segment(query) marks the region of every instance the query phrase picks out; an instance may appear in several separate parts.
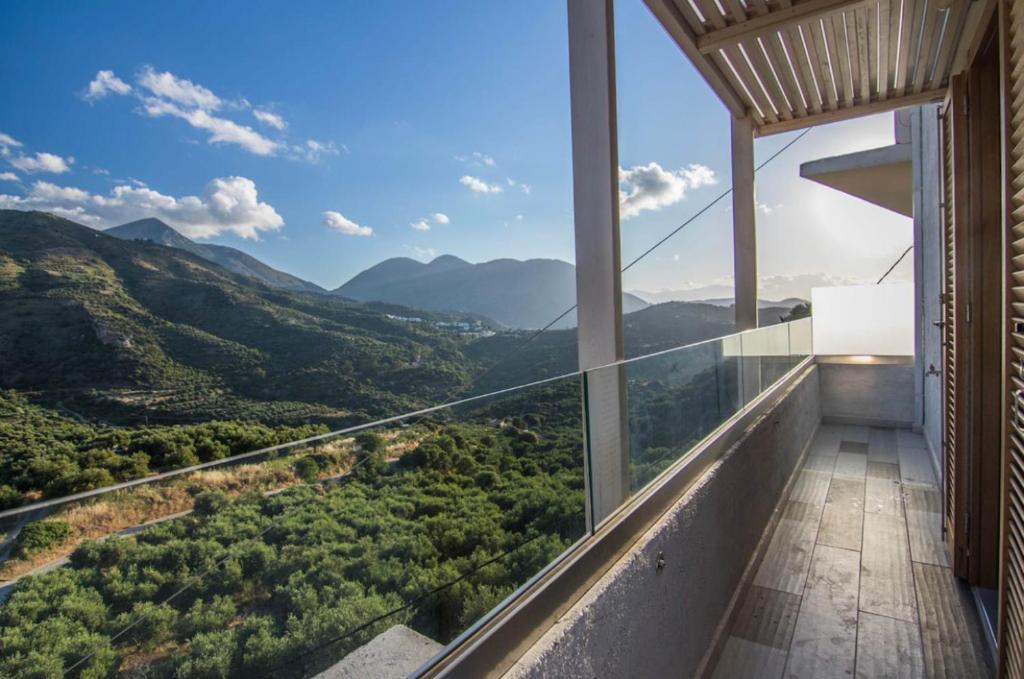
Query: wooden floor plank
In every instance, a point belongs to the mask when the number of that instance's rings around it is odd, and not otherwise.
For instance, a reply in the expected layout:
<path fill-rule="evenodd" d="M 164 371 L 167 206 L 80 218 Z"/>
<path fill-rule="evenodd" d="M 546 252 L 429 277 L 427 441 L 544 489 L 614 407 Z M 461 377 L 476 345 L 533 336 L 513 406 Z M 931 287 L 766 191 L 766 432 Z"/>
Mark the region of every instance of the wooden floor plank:
<path fill-rule="evenodd" d="M 844 440 L 840 442 L 839 453 L 855 453 L 867 455 L 870 448 L 870 443 L 856 441 Z"/>
<path fill-rule="evenodd" d="M 836 455 L 829 456 L 827 455 L 808 455 L 805 461 L 803 469 L 807 471 L 812 471 L 824 473 L 831 476 L 835 466 Z"/>
<path fill-rule="evenodd" d="M 866 476 L 869 478 L 875 478 L 899 482 L 900 476 L 898 463 L 887 463 L 877 462 L 869 460 L 866 470 Z"/>
<path fill-rule="evenodd" d="M 845 427 L 841 425 L 822 423 L 819 427 L 814 436 L 810 449 L 810 455 L 821 455 L 834 457 L 838 452 L 838 448 L 843 436 Z"/>
<path fill-rule="evenodd" d="M 833 474 L 836 477 L 841 477 L 857 479 L 864 479 L 866 474 L 866 468 L 868 460 L 866 453 L 839 452 Z"/>
<path fill-rule="evenodd" d="M 900 481 L 898 466 L 893 464 L 869 462 L 867 470 L 865 501 L 865 512 L 885 514 L 896 517 L 903 517 L 902 485 Z"/>
<path fill-rule="evenodd" d="M 844 440 L 859 442 L 867 444 L 870 440 L 870 427 L 859 425 L 846 425 L 844 428 Z"/>
<path fill-rule="evenodd" d="M 853 551 L 819 545 L 815 551 L 795 630 L 784 675 L 788 678 L 845 679 L 853 675 L 855 661 L 858 612 L 857 608 L 860 555 Z"/>
<path fill-rule="evenodd" d="M 746 587 L 743 600 L 732 623 L 731 636 L 787 651 L 791 642 L 792 635 L 800 605 L 800 596 L 771 589 L 751 585 Z"/>
<path fill-rule="evenodd" d="M 925 675 L 921 637 L 918 626 L 913 623 L 876 615 L 862 611 L 859 615 L 858 625 L 856 672 L 857 679 L 876 679 L 884 677 L 891 679 L 924 679 Z"/>
<path fill-rule="evenodd" d="M 937 678 L 948 677 L 980 678 L 993 676 L 980 634 L 980 626 L 966 587 L 954 579 L 951 569 L 927 564 L 913 564 L 920 611 L 925 667 L 928 676 Z"/>
<path fill-rule="evenodd" d="M 905 508 L 912 559 L 917 562 L 949 567 L 946 546 L 942 538 L 941 497 L 938 490 L 927 486 L 911 486 L 904 487 Z"/>
<path fill-rule="evenodd" d="M 879 513 L 867 512 L 864 517 L 864 536 L 862 552 L 860 599 L 860 610 L 912 622 L 917 622 L 916 600 L 906 524 L 902 518 Z"/>
<path fill-rule="evenodd" d="M 899 447 L 898 453 L 901 478 L 905 484 L 917 484 L 937 486 L 934 470 L 929 452 L 923 448 Z"/>
<path fill-rule="evenodd" d="M 819 524 L 821 510 L 821 506 L 789 500 L 786 505 L 753 582 L 756 586 L 770 588 L 799 595 L 803 591 Z"/>
<path fill-rule="evenodd" d="M 734 679 L 741 677 L 755 679 L 778 679 L 782 677 L 787 655 L 786 651 L 735 637 L 730 636 L 726 641 L 713 675 L 713 679 Z"/>
<path fill-rule="evenodd" d="M 927 449 L 927 444 L 922 434 L 906 429 L 898 429 L 894 431 L 896 436 L 898 448 L 912 448 Z"/>
<path fill-rule="evenodd" d="M 863 480 L 839 478 L 832 478 L 823 512 L 817 540 L 818 544 L 858 551 L 861 549 L 865 493 L 865 484 Z"/>
<path fill-rule="evenodd" d="M 869 462 L 876 462 L 898 464 L 897 445 L 897 438 L 895 433 L 892 429 L 871 428 L 869 436 Z"/>
<path fill-rule="evenodd" d="M 825 503 L 830 481 L 830 474 L 805 469 L 799 472 L 791 490 L 789 500 L 815 505 L 819 507 Z"/>

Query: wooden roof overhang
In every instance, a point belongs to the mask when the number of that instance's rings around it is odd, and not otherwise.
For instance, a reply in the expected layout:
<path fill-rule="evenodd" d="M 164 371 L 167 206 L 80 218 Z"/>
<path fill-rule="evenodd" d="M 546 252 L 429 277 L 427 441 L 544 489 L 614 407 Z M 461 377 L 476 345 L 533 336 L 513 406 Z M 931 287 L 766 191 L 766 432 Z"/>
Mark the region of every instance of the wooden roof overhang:
<path fill-rule="evenodd" d="M 761 136 L 942 99 L 966 34 L 971 33 L 983 2 L 968 0 L 645 0 L 646 4 L 734 116 L 752 118 L 755 134 Z"/>

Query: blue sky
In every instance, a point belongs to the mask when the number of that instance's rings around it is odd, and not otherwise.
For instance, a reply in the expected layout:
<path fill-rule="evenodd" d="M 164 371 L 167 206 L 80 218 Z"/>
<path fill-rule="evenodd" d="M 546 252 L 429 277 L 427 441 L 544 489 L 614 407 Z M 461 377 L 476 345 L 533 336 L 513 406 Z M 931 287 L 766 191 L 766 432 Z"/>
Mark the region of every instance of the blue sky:
<path fill-rule="evenodd" d="M 100 228 L 154 213 L 195 238 L 240 247 L 270 264 L 331 288 L 386 257 L 451 253 L 467 259 L 550 257 L 572 261 L 573 245 L 567 47 L 564 2 L 531 0 L 517 3 L 440 2 L 320 3 L 247 2 L 193 3 L 6 3 L 0 9 L 0 78 L 8 87 L 0 127 L 0 206 L 55 210 Z M 628 261 L 729 185 L 728 115 L 639 0 L 619 0 L 616 6 L 620 152 L 624 179 L 623 258 Z M 798 179 L 799 161 L 891 143 L 891 114 L 814 131 L 758 176 L 760 267 L 767 296 L 788 293 L 815 280 L 869 280 L 884 271 L 911 239 L 910 221 Z M 731 274 L 731 219 L 727 199 L 625 276 L 627 290 L 679 290 L 729 282 Z M 756 152 L 763 159 L 791 137 L 785 135 L 758 141 Z"/>

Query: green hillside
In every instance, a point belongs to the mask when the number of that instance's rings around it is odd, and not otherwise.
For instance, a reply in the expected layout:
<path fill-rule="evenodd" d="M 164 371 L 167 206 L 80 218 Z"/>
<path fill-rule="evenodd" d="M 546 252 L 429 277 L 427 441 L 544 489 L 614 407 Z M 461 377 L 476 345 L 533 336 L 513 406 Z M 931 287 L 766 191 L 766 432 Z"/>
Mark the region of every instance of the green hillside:
<path fill-rule="evenodd" d="M 396 413 L 434 402 L 466 382 L 473 369 L 459 349 L 468 341 L 429 322 L 436 316 L 415 312 L 425 322 L 414 324 L 392 320 L 382 310 L 338 298 L 276 290 L 183 251 L 140 241 L 123 241 L 43 212 L 0 211 L 0 387 L 27 391 L 44 402 L 92 418 L 121 423 L 144 421 L 187 422 L 211 418 L 336 424 Z"/>

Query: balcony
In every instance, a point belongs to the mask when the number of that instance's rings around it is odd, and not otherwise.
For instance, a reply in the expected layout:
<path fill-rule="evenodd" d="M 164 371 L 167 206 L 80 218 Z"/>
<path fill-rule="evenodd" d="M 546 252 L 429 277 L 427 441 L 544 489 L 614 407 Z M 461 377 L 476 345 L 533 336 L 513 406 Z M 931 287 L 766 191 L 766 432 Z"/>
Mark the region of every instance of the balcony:
<path fill-rule="evenodd" d="M 838 677 L 992 677 L 992 652 L 968 589 L 952 576 L 942 536 L 941 496 L 937 485 L 934 459 L 924 438 L 908 427 L 869 426 L 870 419 L 853 414 L 857 408 L 870 408 L 886 420 L 898 420 L 909 410 L 904 403 L 883 404 L 889 398 L 913 399 L 912 362 L 891 360 L 874 362 L 831 357 L 806 361 L 774 386 L 754 422 L 735 422 L 742 432 L 720 430 L 725 451 L 608 570 L 515 664 L 505 677 L 587 676 Z M 691 460 L 715 448 L 713 440 L 703 442 Z"/>

